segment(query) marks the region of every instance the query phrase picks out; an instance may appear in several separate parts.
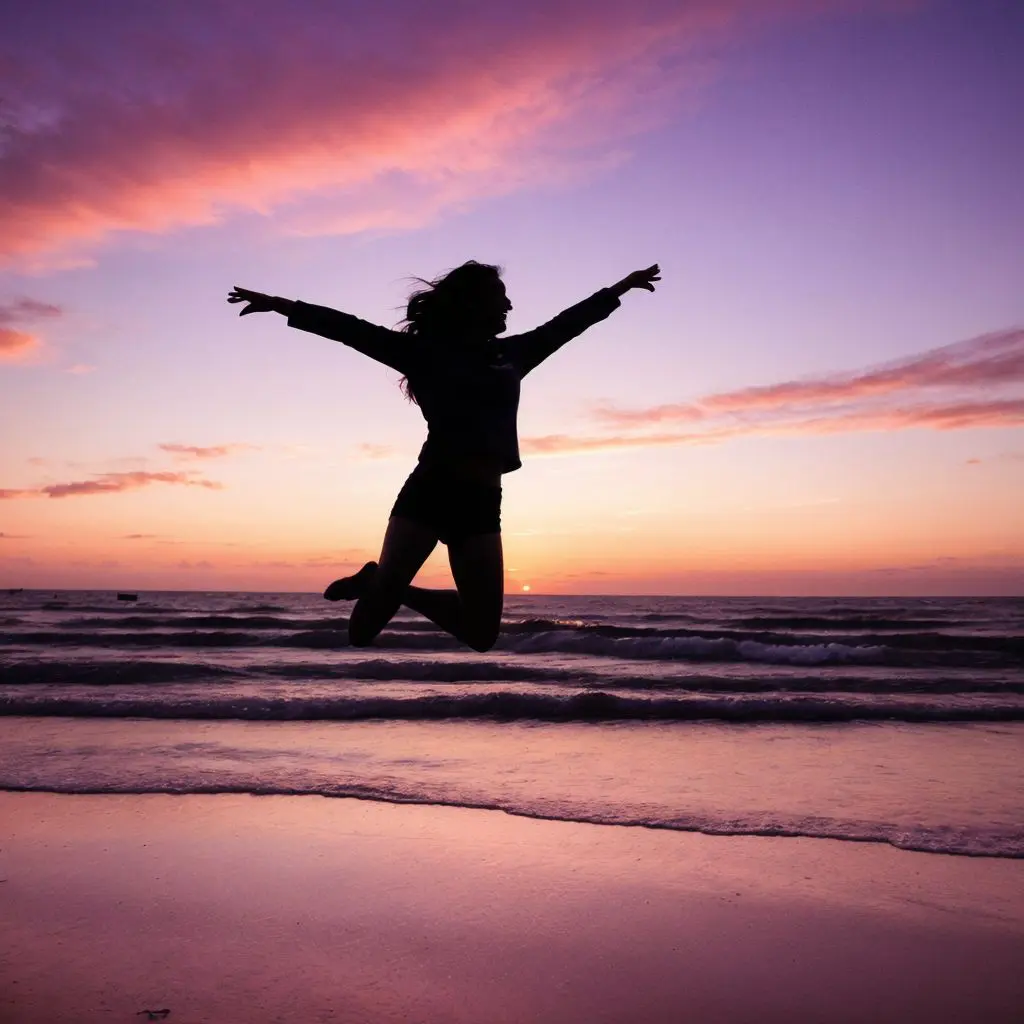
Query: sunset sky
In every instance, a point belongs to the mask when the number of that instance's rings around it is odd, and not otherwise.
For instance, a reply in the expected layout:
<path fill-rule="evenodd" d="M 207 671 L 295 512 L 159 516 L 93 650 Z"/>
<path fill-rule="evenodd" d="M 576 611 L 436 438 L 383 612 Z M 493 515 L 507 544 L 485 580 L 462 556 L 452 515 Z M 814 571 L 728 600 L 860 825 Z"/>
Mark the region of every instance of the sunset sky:
<path fill-rule="evenodd" d="M 377 554 L 387 514 L 425 434 L 420 412 L 401 397 L 395 373 L 333 342 L 292 330 L 275 314 L 240 319 L 224 299 L 234 284 L 332 306 L 392 327 L 414 282 L 471 258 L 502 264 L 511 301 L 510 332 L 524 331 L 636 268 L 661 263 L 659 291 L 628 293 L 619 311 L 554 356 L 526 381 L 519 419 L 524 468 L 504 478 L 503 520 L 509 593 L 810 594 L 1024 594 L 1024 3 L 996 0 L 523 0 L 513 5 L 457 0 L 202 0 L 157 4 L 36 0 L 4 7 L 0 30 L 0 587 L 316 590 Z M 427 584 L 449 580 L 442 548 L 420 576 Z"/>

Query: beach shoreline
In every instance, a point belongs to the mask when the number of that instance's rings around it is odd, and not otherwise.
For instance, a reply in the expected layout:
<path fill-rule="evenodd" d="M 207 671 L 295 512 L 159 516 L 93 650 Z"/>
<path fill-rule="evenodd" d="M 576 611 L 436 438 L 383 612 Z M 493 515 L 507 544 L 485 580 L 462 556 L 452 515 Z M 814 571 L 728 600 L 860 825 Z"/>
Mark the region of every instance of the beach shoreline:
<path fill-rule="evenodd" d="M 136 1020 L 140 1010 L 169 1008 L 171 1024 L 222 1021 L 554 1021 L 1014 1021 L 1024 1003 L 1024 862 L 910 853 L 883 846 L 808 839 L 722 837 L 519 818 L 499 812 L 315 797 L 61 795 L 0 792 L 0 817 L 7 825 L 0 850 L 0 895 L 5 909 L 0 936 L 0 1017 L 5 1023 Z"/>

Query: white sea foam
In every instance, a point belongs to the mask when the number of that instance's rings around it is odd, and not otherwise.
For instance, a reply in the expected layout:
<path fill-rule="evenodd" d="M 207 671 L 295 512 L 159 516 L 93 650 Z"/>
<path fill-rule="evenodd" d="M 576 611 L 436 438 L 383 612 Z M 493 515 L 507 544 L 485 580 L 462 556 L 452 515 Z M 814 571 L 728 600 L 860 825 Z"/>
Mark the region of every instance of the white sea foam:
<path fill-rule="evenodd" d="M 1019 799 L 1011 786 L 999 792 L 972 790 L 987 773 L 1013 762 L 1024 742 L 1024 728 L 1003 735 L 946 727 L 934 741 L 931 728 L 889 724 L 840 734 L 822 733 L 820 727 L 766 726 L 740 736 L 729 726 L 679 726 L 620 724 L 609 730 L 568 725 L 526 726 L 462 723 L 279 724 L 255 731 L 241 723 L 79 721 L 72 728 L 45 720 L 8 720 L 14 732 L 0 722 L 0 788 L 71 793 L 249 793 L 257 795 L 316 795 L 495 809 L 526 816 L 610 826 L 634 826 L 723 835 L 798 837 L 881 843 L 921 852 L 1012 858 L 1024 857 L 1024 831 L 1019 816 Z M 943 764 L 923 759 L 937 741 L 943 746 Z"/>

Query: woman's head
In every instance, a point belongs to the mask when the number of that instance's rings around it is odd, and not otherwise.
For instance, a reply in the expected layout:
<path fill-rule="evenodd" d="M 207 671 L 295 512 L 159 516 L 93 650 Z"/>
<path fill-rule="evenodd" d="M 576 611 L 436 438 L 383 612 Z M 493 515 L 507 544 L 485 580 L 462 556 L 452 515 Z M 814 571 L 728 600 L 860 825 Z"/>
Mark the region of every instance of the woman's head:
<path fill-rule="evenodd" d="M 486 340 L 506 330 L 506 315 L 512 307 L 501 279 L 501 268 L 471 260 L 431 281 L 421 282 L 427 286 L 409 297 L 405 319 L 407 332 L 419 335 L 444 335 L 465 340 Z"/>

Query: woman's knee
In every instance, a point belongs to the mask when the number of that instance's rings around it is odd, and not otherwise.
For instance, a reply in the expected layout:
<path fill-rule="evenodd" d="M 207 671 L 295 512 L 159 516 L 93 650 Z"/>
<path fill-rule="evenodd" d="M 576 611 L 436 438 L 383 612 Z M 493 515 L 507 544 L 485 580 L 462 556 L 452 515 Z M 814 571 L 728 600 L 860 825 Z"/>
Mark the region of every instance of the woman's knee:
<path fill-rule="evenodd" d="M 460 639 L 475 651 L 482 653 L 490 651 L 496 644 L 500 631 L 500 621 L 496 622 L 478 623 L 467 623 L 464 630 L 464 634 Z"/>
<path fill-rule="evenodd" d="M 367 594 L 357 600 L 349 619 L 348 630 L 350 645 L 354 647 L 369 647 L 400 607 L 400 601 L 371 587 Z"/>
<path fill-rule="evenodd" d="M 349 641 L 349 645 L 354 648 L 363 648 L 371 646 L 379 633 L 379 630 L 375 632 L 354 628 L 350 622 L 348 635 Z"/>
<path fill-rule="evenodd" d="M 368 626 L 368 624 L 354 621 L 354 617 L 349 620 L 348 636 L 350 646 L 357 648 L 361 648 L 370 646 L 379 634 L 380 629 L 374 629 Z"/>

